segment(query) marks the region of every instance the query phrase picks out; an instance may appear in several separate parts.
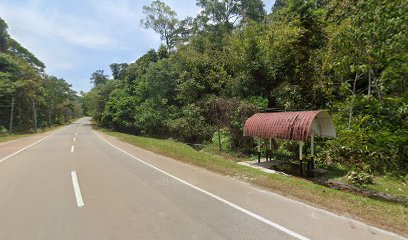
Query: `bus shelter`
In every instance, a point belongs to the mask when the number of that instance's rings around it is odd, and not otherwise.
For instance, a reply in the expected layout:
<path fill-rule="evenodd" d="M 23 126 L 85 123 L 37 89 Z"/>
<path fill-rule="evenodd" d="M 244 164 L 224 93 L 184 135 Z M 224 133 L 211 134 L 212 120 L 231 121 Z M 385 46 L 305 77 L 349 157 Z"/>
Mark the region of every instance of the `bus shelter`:
<path fill-rule="evenodd" d="M 315 111 L 304 111 L 282 112 L 278 112 L 258 113 L 247 119 L 245 123 L 243 132 L 244 136 L 252 137 L 257 139 L 258 145 L 258 162 L 260 162 L 261 156 L 261 139 L 269 139 L 269 151 L 272 148 L 271 139 L 279 139 L 299 141 L 299 158 L 302 169 L 303 157 L 303 147 L 304 143 L 310 141 L 310 159 L 308 162 L 308 169 L 314 169 L 314 154 L 315 148 L 314 137 L 331 138 L 336 138 L 336 131 L 331 117 L 329 113 L 323 110 L 317 110 Z"/>

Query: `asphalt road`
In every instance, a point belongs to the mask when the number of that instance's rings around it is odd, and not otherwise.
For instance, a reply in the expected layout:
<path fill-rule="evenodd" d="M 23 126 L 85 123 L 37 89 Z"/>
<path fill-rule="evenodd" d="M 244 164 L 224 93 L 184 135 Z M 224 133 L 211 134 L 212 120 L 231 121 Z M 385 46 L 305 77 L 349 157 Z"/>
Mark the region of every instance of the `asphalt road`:
<path fill-rule="evenodd" d="M 347 239 L 403 239 L 405 238 L 348 218 L 336 215 L 252 186 L 231 177 L 223 176 L 152 153 L 119 141 L 112 137 L 93 131 L 87 117 L 52 133 L 30 137 L 7 143 L 0 144 L 0 240 L 29 239 L 158 239 Z"/>

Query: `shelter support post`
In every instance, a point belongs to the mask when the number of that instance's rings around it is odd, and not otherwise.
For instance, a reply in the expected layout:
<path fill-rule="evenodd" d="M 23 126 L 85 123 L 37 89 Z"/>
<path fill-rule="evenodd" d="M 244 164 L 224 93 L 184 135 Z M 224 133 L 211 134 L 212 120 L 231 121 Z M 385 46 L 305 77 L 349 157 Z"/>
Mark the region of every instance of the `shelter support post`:
<path fill-rule="evenodd" d="M 267 160 L 271 161 L 272 159 L 272 140 L 273 139 L 269 138 L 269 148 L 266 155 Z"/>
<path fill-rule="evenodd" d="M 311 168 L 313 171 L 315 163 L 314 160 L 315 156 L 314 155 L 314 134 L 312 131 L 311 138 Z"/>
<path fill-rule="evenodd" d="M 303 142 L 301 141 L 299 141 L 299 152 L 300 168 L 300 174 L 303 175 Z"/>
<path fill-rule="evenodd" d="M 315 158 L 314 153 L 314 132 L 312 132 L 310 137 L 311 139 L 311 153 L 310 160 L 308 162 L 308 176 L 310 177 L 314 177 L 314 167 L 315 163 L 314 158 Z"/>
<path fill-rule="evenodd" d="M 261 157 L 261 152 L 260 148 L 261 142 L 260 138 L 257 139 L 258 145 L 257 144 L 258 158 L 258 163 L 260 163 Z"/>

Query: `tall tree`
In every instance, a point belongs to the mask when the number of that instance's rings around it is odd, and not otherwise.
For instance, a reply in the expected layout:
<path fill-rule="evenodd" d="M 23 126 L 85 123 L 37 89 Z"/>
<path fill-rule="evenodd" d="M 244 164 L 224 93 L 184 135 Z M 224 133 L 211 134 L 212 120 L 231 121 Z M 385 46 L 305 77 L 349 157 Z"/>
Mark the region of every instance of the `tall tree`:
<path fill-rule="evenodd" d="M 5 21 L 1 18 L 0 19 L 0 51 L 5 52 L 7 50 L 8 46 L 8 44 L 7 43 L 9 38 L 7 30 L 8 27 Z"/>
<path fill-rule="evenodd" d="M 214 0 L 197 0 L 197 6 L 199 6 L 203 9 L 201 13 L 202 15 L 207 16 L 209 20 L 216 24 L 221 24 L 229 27 L 235 24 L 235 22 L 239 19 L 240 7 L 240 0 L 220 0 L 222 1 Z"/>
<path fill-rule="evenodd" d="M 105 75 L 103 70 L 98 70 L 91 74 L 90 82 L 96 86 L 104 84 L 108 81 L 108 75 Z"/>
<path fill-rule="evenodd" d="M 241 5 L 241 14 L 243 18 L 244 21 L 252 20 L 253 21 L 259 22 L 264 19 L 266 15 L 265 6 L 262 0 L 242 0 Z"/>
<path fill-rule="evenodd" d="M 176 12 L 172 10 L 169 6 L 159 0 L 155 0 L 150 6 L 143 6 L 143 13 L 146 15 L 144 19 L 141 20 L 141 24 L 146 28 L 150 28 L 160 35 L 161 40 L 164 41 L 169 52 L 175 45 L 176 38 L 175 33 L 177 26 L 179 22 Z"/>
<path fill-rule="evenodd" d="M 18 42 L 11 38 L 9 38 L 8 43 L 9 52 L 13 53 L 12 54 L 24 59 L 25 61 L 35 68 L 40 72 L 43 72 L 45 68 L 45 64 L 41 61 L 32 53 L 27 49 L 20 45 Z"/>
<path fill-rule="evenodd" d="M 50 76 L 44 72 L 45 66 L 36 56 L 27 49 L 22 46 L 7 33 L 7 25 L 0 17 L 0 129 L 7 127 L 10 132 L 26 131 L 31 129 L 35 130 L 39 128 L 66 121 L 81 114 L 78 97 L 71 87 L 65 80 Z"/>
<path fill-rule="evenodd" d="M 219 24 L 223 25 L 228 28 L 230 28 L 242 20 L 250 20 L 257 21 L 262 20 L 266 13 L 264 9 L 264 3 L 260 0 L 201 0 L 197 0 L 197 6 L 199 6 L 203 9 L 200 15 L 206 16 L 208 20 L 215 24 Z"/>
<path fill-rule="evenodd" d="M 112 63 L 110 66 L 110 67 L 112 74 L 113 79 L 123 79 L 125 75 L 125 71 L 126 71 L 129 65 L 126 63 L 119 63 L 121 64 L 116 63 Z"/>

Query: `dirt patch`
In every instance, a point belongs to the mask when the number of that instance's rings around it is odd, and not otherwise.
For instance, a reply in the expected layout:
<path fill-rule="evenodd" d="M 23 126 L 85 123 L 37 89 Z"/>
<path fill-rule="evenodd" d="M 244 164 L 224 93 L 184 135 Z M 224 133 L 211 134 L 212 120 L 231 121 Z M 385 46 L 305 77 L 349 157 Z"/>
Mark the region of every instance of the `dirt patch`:
<path fill-rule="evenodd" d="M 379 200 L 402 204 L 406 206 L 408 206 L 408 198 L 401 196 L 396 196 L 367 189 L 363 189 L 349 184 L 346 184 L 337 180 L 320 178 L 312 178 L 311 181 L 330 188 L 343 191 L 350 192 L 368 197 Z"/>

